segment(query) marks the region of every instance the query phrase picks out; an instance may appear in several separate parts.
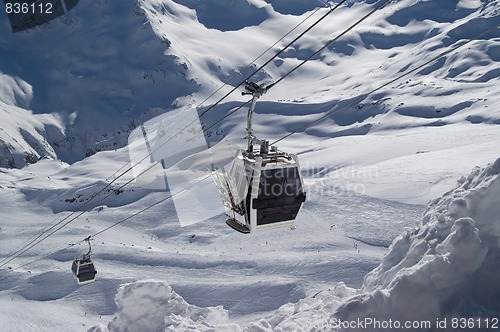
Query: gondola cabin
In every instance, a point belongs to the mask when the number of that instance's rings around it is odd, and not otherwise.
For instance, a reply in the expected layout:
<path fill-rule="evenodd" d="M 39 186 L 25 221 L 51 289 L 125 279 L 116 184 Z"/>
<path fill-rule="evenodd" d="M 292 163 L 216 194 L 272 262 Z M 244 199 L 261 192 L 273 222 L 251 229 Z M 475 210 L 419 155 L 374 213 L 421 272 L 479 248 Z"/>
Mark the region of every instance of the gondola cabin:
<path fill-rule="evenodd" d="M 252 82 L 246 82 L 245 89 L 249 92 L 242 92 L 243 96 L 250 93 L 253 97 L 247 116 L 247 150 L 239 149 L 235 156 L 228 172 L 224 170 L 217 170 L 213 173 L 215 183 L 219 191 L 228 218 L 226 223 L 234 229 L 243 233 L 253 233 L 258 231 L 279 228 L 295 228 L 295 220 L 299 211 L 306 199 L 306 195 L 300 174 L 299 162 L 296 155 L 281 151 L 275 146 L 269 146 L 269 141 L 256 138 L 253 133 L 252 126 L 252 117 L 258 98 L 268 91 L 264 85 L 258 85 Z"/>
<path fill-rule="evenodd" d="M 248 81 L 245 87 L 249 92 L 244 94 L 252 94 L 253 98 L 247 117 L 247 135 L 248 145 L 246 150 L 240 149 L 236 154 L 228 171 L 222 170 L 216 170 L 213 174 L 228 218 L 226 222 L 232 228 L 243 233 L 252 233 L 257 231 L 278 228 L 294 228 L 296 218 L 306 198 L 297 155 L 281 151 L 275 146 L 269 146 L 269 141 L 257 139 L 253 134 L 252 127 L 252 115 L 258 98 L 267 91 L 265 87 Z"/>
<path fill-rule="evenodd" d="M 88 284 L 95 281 L 97 272 L 94 265 L 93 260 L 89 257 L 85 257 L 83 258 L 74 260 L 72 266 L 72 272 L 76 282 L 80 285 Z"/>
<path fill-rule="evenodd" d="M 74 258 L 71 269 L 76 282 L 80 285 L 88 284 L 95 281 L 97 272 L 95 268 L 94 264 L 91 258 L 91 246 L 90 242 L 91 238 L 90 236 L 84 239 L 89 245 L 89 249 L 87 253 L 82 256 L 82 258 Z"/>
<path fill-rule="evenodd" d="M 251 233 L 261 230 L 280 228 L 294 228 L 297 215 L 306 197 L 300 173 L 299 163 L 296 156 L 292 154 L 287 154 L 275 149 L 263 156 L 251 154 L 241 150 L 235 159 L 228 173 L 219 178 L 225 181 L 227 196 L 223 199 L 227 218 L 227 224 L 234 229 L 243 233 Z"/>

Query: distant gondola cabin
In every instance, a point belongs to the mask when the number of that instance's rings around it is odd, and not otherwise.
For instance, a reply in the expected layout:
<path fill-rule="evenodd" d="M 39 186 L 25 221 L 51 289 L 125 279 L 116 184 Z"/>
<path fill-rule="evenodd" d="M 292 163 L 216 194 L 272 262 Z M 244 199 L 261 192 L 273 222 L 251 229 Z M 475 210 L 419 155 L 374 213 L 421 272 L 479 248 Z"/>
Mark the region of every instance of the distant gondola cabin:
<path fill-rule="evenodd" d="M 88 284 L 95 281 L 97 272 L 95 268 L 94 264 L 92 260 L 89 256 L 85 256 L 79 259 L 75 259 L 72 264 L 72 272 L 76 282 L 80 285 Z"/>

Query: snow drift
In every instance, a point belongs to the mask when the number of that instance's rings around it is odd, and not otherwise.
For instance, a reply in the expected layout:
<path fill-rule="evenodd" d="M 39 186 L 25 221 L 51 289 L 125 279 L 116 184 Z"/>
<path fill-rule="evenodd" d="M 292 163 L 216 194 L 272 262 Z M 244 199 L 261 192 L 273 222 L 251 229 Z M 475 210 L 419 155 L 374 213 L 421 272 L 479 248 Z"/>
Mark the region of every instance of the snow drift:
<path fill-rule="evenodd" d="M 245 329 L 229 324 L 228 314 L 222 307 L 212 308 L 201 308 L 188 304 L 165 283 L 151 281 L 128 284 L 121 287 L 116 298 L 118 309 L 115 317 L 103 331 L 123 331 L 128 325 L 141 330 L 196 330 L 297 331 L 338 328 L 339 322 L 350 322 L 368 319 L 381 322 L 390 320 L 395 324 L 409 322 L 429 322 L 433 325 L 418 330 L 433 330 L 437 319 L 466 318 L 482 319 L 498 317 L 500 310 L 500 287 L 498 283 L 500 272 L 497 268 L 500 262 L 500 157 L 496 162 L 486 167 L 474 169 L 470 175 L 459 180 L 456 188 L 429 203 L 422 219 L 415 229 L 408 231 L 395 239 L 380 265 L 366 276 L 362 287 L 358 290 L 348 287 L 341 283 L 298 302 L 284 305 L 272 315 L 249 324 Z M 387 331 L 391 328 L 369 326 L 369 331 Z M 344 331 L 366 330 L 365 326 L 358 328 L 339 329 Z"/>
<path fill-rule="evenodd" d="M 459 180 L 457 187 L 429 203 L 422 219 L 415 229 L 408 231 L 394 240 L 381 264 L 366 276 L 362 287 L 357 291 L 340 284 L 327 292 L 323 292 L 314 298 L 305 299 L 294 305 L 283 306 L 275 316 L 259 323 L 259 327 L 270 326 L 265 331 L 305 330 L 308 325 L 319 328 L 336 328 L 343 331 L 392 331 L 395 326 L 418 322 L 418 331 L 437 330 L 436 321 L 447 319 L 447 327 L 451 332 L 451 318 L 483 319 L 483 329 L 486 319 L 498 319 L 500 311 L 500 287 L 498 283 L 500 272 L 497 268 L 500 262 L 500 158 L 487 167 L 474 169 L 470 175 Z M 380 325 L 358 325 L 360 321 L 380 322 Z M 357 322 L 350 328 L 342 328 L 341 323 Z M 392 329 L 386 325 L 381 322 L 392 322 Z"/>
<path fill-rule="evenodd" d="M 419 227 L 395 239 L 380 266 L 366 276 L 361 293 L 341 306 L 335 316 L 347 320 L 363 317 L 371 317 L 380 319 L 417 320 L 430 320 L 434 322 L 436 318 L 453 317 L 459 316 L 467 318 L 486 315 L 500 311 L 500 287 L 498 283 L 500 272 L 495 268 L 500 262 L 500 158 L 495 163 L 485 168 L 477 168 L 468 176 L 460 179 L 458 187 L 444 194 L 441 198 L 431 201 Z"/>
<path fill-rule="evenodd" d="M 94 332 L 115 331 L 204 331 L 238 331 L 238 326 L 231 324 L 227 324 L 229 314 L 222 307 L 202 308 L 189 304 L 168 285 L 160 281 L 142 281 L 121 286 L 115 299 L 118 309 L 115 318 L 105 327 L 95 327 L 89 330 Z"/>

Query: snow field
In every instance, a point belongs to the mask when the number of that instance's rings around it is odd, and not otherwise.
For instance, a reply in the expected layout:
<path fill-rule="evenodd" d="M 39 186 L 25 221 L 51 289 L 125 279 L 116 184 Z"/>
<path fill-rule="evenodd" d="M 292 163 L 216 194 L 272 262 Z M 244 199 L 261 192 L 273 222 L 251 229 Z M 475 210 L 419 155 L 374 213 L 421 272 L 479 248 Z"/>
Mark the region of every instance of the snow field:
<path fill-rule="evenodd" d="M 294 231 L 272 232 L 247 237 L 228 229 L 221 214 L 189 225 L 180 224 L 173 201 L 168 201 L 97 236 L 92 245 L 98 274 L 96 283 L 77 288 L 70 273 L 71 259 L 87 251 L 86 245 L 65 248 L 166 197 L 165 191 L 133 185 L 116 190 L 131 177 L 126 176 L 83 208 L 87 213 L 40 245 L 7 264 L 17 270 L 0 272 L 0 324 L 5 331 L 67 330 L 76 331 L 120 331 L 132 326 L 136 330 L 291 331 L 331 329 L 333 320 L 362 317 L 403 320 L 458 316 L 498 317 L 498 178 L 498 161 L 492 166 L 477 169 L 450 192 L 457 180 L 475 166 L 488 164 L 499 156 L 498 30 L 350 107 L 341 106 L 442 51 L 498 22 L 498 1 L 455 0 L 443 2 L 414 0 L 389 4 L 261 98 L 254 117 L 257 136 L 274 140 L 299 129 L 332 109 L 340 108 L 325 120 L 279 143 L 281 149 L 299 154 L 309 194 Z M 118 9 L 109 1 L 82 1 L 69 16 L 23 34 L 0 33 L 0 165 L 22 169 L 0 168 L 0 259 L 85 202 L 130 157 L 124 147 L 133 128 L 173 108 L 199 103 L 236 72 L 249 73 L 245 65 L 311 12 L 311 1 L 235 1 L 227 11 L 219 11 L 222 1 L 153 0 L 127 1 Z M 375 5 L 373 1 L 352 1 L 277 59 L 255 78 L 260 84 L 274 81 Z M 215 128 L 214 142 L 242 143 L 246 111 L 240 111 Z M 230 100 L 200 120 L 211 125 L 244 100 L 235 93 Z M 218 198 L 202 187 L 191 193 L 209 205 L 217 204 Z M 187 158 L 179 164 L 182 173 L 201 161 Z M 231 88 L 226 85 L 205 107 Z M 436 197 L 429 205 L 422 220 L 422 205 Z M 235 20 L 219 19 L 230 11 Z M 8 26 L 0 16 L 0 29 Z"/>

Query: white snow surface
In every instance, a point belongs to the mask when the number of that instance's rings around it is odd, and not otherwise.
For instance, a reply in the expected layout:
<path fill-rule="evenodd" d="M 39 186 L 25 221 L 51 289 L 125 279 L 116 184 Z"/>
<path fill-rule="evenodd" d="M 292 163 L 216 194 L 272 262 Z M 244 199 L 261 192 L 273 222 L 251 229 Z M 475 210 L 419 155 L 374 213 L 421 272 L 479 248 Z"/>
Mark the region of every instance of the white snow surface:
<path fill-rule="evenodd" d="M 142 281 L 121 286 L 115 299 L 118 308 L 114 318 L 106 328 L 97 328 L 92 331 L 179 331 L 195 330 L 206 331 L 301 331 L 333 328 L 336 321 L 353 322 L 370 319 L 382 322 L 431 322 L 433 326 L 417 328 L 416 330 L 437 330 L 436 320 L 459 318 L 498 318 L 494 313 L 500 309 L 498 301 L 500 294 L 498 265 L 500 257 L 500 157 L 495 163 L 486 167 L 474 169 L 470 175 L 459 180 L 458 186 L 428 204 L 424 215 L 418 226 L 397 237 L 390 246 L 380 265 L 366 275 L 362 287 L 358 289 L 346 287 L 344 283 L 332 284 L 330 288 L 292 304 L 285 305 L 269 316 L 242 327 L 231 325 L 227 312 L 220 307 L 212 308 L 201 308 L 188 304 L 166 284 L 160 281 Z M 342 328 L 346 331 L 388 331 L 392 329 L 366 325 L 359 328 Z"/>
<path fill-rule="evenodd" d="M 238 331 L 238 326 L 234 324 L 228 324 L 228 312 L 220 306 L 213 308 L 202 308 L 189 304 L 170 287 L 167 283 L 159 281 L 140 281 L 135 283 L 121 285 L 116 296 L 117 312 L 114 319 L 105 327 L 96 327 L 89 330 L 94 332 L 103 331 L 179 331 L 183 330 L 218 331 Z"/>
<path fill-rule="evenodd" d="M 498 318 L 500 288 L 498 282 L 500 275 L 498 269 L 500 246 L 500 158 L 487 167 L 477 168 L 469 175 L 460 179 L 456 188 L 433 200 L 428 204 L 422 222 L 415 228 L 396 238 L 391 245 L 381 264 L 367 275 L 358 294 L 345 302 L 337 309 L 335 316 L 346 321 L 361 318 L 372 318 L 380 320 L 420 321 L 432 321 L 432 329 L 439 329 L 435 324 L 437 318 L 450 320 L 454 317 L 476 318 L 484 315 Z M 380 328 L 375 330 L 388 330 Z"/>
<path fill-rule="evenodd" d="M 392 1 L 265 94 L 258 102 L 253 124 L 257 136 L 274 141 L 291 132 L 299 132 L 278 143 L 281 149 L 298 154 L 307 191 L 307 200 L 297 219 L 297 229 L 245 236 L 228 229 L 221 214 L 203 218 L 197 205 L 221 207 L 219 199 L 208 186 L 188 186 L 175 202 L 167 200 L 94 237 L 92 251 L 98 273 L 96 282 L 78 287 L 69 273 L 72 259 L 87 251 L 86 245 L 69 246 L 168 197 L 163 186 L 143 186 L 128 173 L 101 192 L 122 167 L 130 167 L 129 134 L 141 124 L 188 105 L 197 105 L 199 114 L 326 11 L 324 7 L 247 69 L 246 65 L 321 5 L 321 1 L 311 0 L 146 0 L 134 1 L 83 0 L 66 15 L 43 26 L 12 35 L 5 13 L 0 12 L 0 168 L 0 213 L 0 261 L 75 210 L 85 213 L 43 242 L 0 267 L 0 326 L 6 331 L 336 331 L 335 321 L 367 318 L 382 320 L 432 320 L 456 317 L 492 319 L 499 316 L 499 304 L 500 160 L 485 166 L 500 157 L 500 53 L 498 29 L 368 97 L 342 109 L 348 102 L 499 22 L 499 0 L 416 0 Z M 349 1 L 270 64 L 254 78 L 259 83 L 272 83 L 377 4 L 372 0 Z M 236 112 L 205 134 L 206 143 L 221 151 L 244 142 L 246 109 Z M 240 89 L 199 120 L 202 127 L 210 126 L 245 101 Z M 212 156 L 191 155 L 175 165 L 180 178 L 193 179 Z M 337 112 L 306 130 L 300 129 L 333 108 Z M 180 207 L 194 220 L 181 223 Z M 140 180 L 149 184 L 158 174 L 147 173 Z M 229 84 L 202 104 L 224 82 Z"/>
<path fill-rule="evenodd" d="M 190 104 L 201 105 L 200 112 L 221 97 L 273 54 L 328 10 L 324 7 L 249 67 L 249 63 L 322 4 L 313 0 L 281 1 L 248 0 L 222 1 L 124 0 L 118 8 L 112 1 L 82 1 L 66 15 L 38 28 L 12 34 L 5 13 L 0 14 L 0 118 L 4 130 L 0 132 L 0 166 L 20 168 L 46 155 L 71 163 L 103 150 L 112 150 L 125 146 L 129 133 L 141 123 L 175 108 Z M 272 122 L 278 124 L 261 133 L 271 139 L 300 128 L 323 112 L 342 105 L 464 40 L 498 23 L 498 0 L 440 1 L 409 0 L 391 2 L 273 88 L 261 100 L 258 112 L 267 116 L 255 117 L 256 125 Z M 326 121 L 307 129 L 304 134 L 321 138 L 334 138 L 384 133 L 398 129 L 443 127 L 458 123 L 499 124 L 499 72 L 498 29 L 480 38 L 459 51 L 450 53 L 410 76 L 349 107 L 339 110 Z M 349 1 L 268 65 L 253 79 L 262 83 L 272 83 L 376 5 L 371 1 Z M 239 138 L 244 128 L 240 111 L 213 129 Z M 207 125 L 213 123 L 244 98 L 234 92 L 226 103 L 200 120 Z M 461 172 L 488 161 L 482 158 L 465 165 Z M 230 83 L 204 103 L 204 99 L 224 83 Z M 465 138 L 481 131 L 471 127 Z"/>

